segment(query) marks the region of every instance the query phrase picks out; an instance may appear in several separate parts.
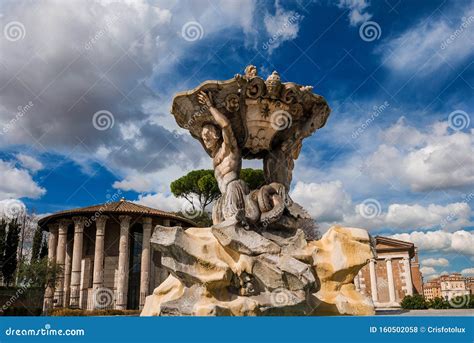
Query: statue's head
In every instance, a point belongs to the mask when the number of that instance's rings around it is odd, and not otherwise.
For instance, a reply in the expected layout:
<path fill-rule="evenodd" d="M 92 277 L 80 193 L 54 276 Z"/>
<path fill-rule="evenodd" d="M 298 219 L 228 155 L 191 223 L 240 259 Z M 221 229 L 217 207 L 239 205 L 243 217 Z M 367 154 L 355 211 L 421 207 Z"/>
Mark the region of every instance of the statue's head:
<path fill-rule="evenodd" d="M 248 65 L 245 69 L 245 75 L 247 79 L 251 79 L 257 76 L 257 70 L 256 66 L 252 65 Z"/>
<path fill-rule="evenodd" d="M 267 90 L 268 96 L 277 98 L 280 94 L 281 84 L 280 76 L 277 71 L 273 71 L 273 73 L 269 76 L 265 82 Z"/>
<path fill-rule="evenodd" d="M 220 131 L 215 125 L 211 124 L 207 124 L 203 126 L 203 127 L 201 135 L 202 138 L 205 146 L 207 150 L 211 151 L 211 152 L 215 150 L 219 141 L 221 138 L 221 133 Z"/>

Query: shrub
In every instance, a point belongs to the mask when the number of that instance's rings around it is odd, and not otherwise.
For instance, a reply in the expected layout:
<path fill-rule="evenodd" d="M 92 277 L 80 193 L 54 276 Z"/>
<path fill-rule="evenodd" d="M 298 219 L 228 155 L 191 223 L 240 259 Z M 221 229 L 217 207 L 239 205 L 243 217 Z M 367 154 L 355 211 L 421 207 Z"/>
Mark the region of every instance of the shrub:
<path fill-rule="evenodd" d="M 16 307 L 11 307 L 1 311 L 0 315 L 5 316 L 40 316 L 42 313 L 42 308 L 36 308 Z"/>
<path fill-rule="evenodd" d="M 428 308 L 427 303 L 423 296 L 419 294 L 416 294 L 412 296 L 408 295 L 404 297 L 401 303 L 401 307 L 405 309 L 424 309 Z"/>
<path fill-rule="evenodd" d="M 429 308 L 438 309 L 448 309 L 450 308 L 450 304 L 445 300 L 442 298 L 438 297 L 429 301 L 428 304 Z"/>
<path fill-rule="evenodd" d="M 57 309 L 53 309 L 50 316 L 107 316 L 130 315 L 139 315 L 141 311 L 137 310 L 115 310 L 113 309 L 95 310 L 69 309 L 70 308 L 61 308 Z"/>

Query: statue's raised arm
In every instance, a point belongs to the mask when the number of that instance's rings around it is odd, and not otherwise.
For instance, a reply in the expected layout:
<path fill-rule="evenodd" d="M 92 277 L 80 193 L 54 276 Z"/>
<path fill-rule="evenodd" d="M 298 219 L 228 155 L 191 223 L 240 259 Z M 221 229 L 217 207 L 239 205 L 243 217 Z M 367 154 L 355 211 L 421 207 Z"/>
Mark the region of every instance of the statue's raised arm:
<path fill-rule="evenodd" d="M 201 91 L 198 95 L 199 102 L 204 106 L 206 106 L 218 125 L 222 131 L 222 135 L 224 142 L 224 148 L 229 149 L 237 149 L 237 142 L 231 126 L 231 124 L 228 118 L 214 106 L 211 93 L 208 94 L 203 91 Z"/>

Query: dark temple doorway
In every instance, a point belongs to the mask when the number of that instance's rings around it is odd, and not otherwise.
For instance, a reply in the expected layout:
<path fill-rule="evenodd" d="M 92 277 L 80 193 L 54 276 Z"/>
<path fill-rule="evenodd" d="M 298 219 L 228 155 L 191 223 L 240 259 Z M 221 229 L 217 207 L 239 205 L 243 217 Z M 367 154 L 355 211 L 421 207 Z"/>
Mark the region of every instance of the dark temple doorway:
<path fill-rule="evenodd" d="M 139 309 L 140 283 L 141 257 L 142 249 L 143 233 L 142 224 L 135 224 L 130 228 L 129 245 L 130 249 L 129 260 L 129 271 L 128 290 L 127 309 Z"/>

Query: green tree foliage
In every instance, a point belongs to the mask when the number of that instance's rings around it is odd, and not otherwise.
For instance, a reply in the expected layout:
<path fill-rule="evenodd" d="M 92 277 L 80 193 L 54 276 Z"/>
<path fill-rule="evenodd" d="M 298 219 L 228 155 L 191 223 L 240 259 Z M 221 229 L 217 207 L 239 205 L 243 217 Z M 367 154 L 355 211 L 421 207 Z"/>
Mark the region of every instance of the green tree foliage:
<path fill-rule="evenodd" d="M 450 308 L 449 302 L 444 299 L 439 297 L 437 297 L 433 299 L 429 301 L 428 300 L 428 305 L 430 308 L 437 309 L 446 309 Z"/>
<path fill-rule="evenodd" d="M 194 205 L 193 200 L 197 200 L 199 204 L 199 209 L 204 212 L 205 207 L 211 203 L 219 197 L 220 193 L 216 179 L 215 179 L 213 170 L 200 170 L 192 171 L 172 182 L 170 186 L 172 192 L 176 197 L 185 198 L 193 207 Z M 249 168 L 241 170 L 240 178 L 246 182 L 251 190 L 258 188 L 264 184 L 264 176 L 263 171 Z"/>
<path fill-rule="evenodd" d="M 37 225 L 33 238 L 32 247 L 31 262 L 38 260 L 41 251 L 43 240 L 43 233 L 42 229 L 38 226 Z"/>
<path fill-rule="evenodd" d="M 14 280 L 14 275 L 17 268 L 17 253 L 19 241 L 20 229 L 21 229 L 16 218 L 8 223 L 8 231 L 6 236 L 6 240 L 4 256 L 4 262 L 2 266 L 2 270 L 4 281 L 8 287 L 10 286 Z"/>
<path fill-rule="evenodd" d="M 265 182 L 263 171 L 263 170 L 258 169 L 246 168 L 241 170 L 240 177 L 242 180 L 246 182 L 250 189 L 250 190 L 254 190 L 259 188 L 266 183 Z"/>
<path fill-rule="evenodd" d="M 405 309 L 424 309 L 428 308 L 428 305 L 426 301 L 423 296 L 419 294 L 416 294 L 412 296 L 408 295 L 404 297 L 401 303 L 401 307 Z"/>
<path fill-rule="evenodd" d="M 439 309 L 462 308 L 474 308 L 474 295 L 466 295 L 453 298 L 451 301 L 448 301 L 443 298 L 439 297 L 426 301 L 422 295 L 417 294 L 412 296 L 405 296 L 401 303 L 402 308 L 407 309 L 424 309 L 428 308 Z"/>
<path fill-rule="evenodd" d="M 19 282 L 23 284 L 27 284 L 32 287 L 38 287 L 45 288 L 47 284 L 52 283 L 61 272 L 62 274 L 62 269 L 54 263 L 48 263 L 48 258 L 47 257 L 32 261 L 29 263 L 24 262 L 20 264 L 19 269 L 18 276 Z"/>
<path fill-rule="evenodd" d="M 201 170 L 192 171 L 172 182 L 170 186 L 172 194 L 177 197 L 186 199 L 194 208 L 193 200 L 197 200 L 201 211 L 219 196 L 219 189 L 212 170 Z"/>

